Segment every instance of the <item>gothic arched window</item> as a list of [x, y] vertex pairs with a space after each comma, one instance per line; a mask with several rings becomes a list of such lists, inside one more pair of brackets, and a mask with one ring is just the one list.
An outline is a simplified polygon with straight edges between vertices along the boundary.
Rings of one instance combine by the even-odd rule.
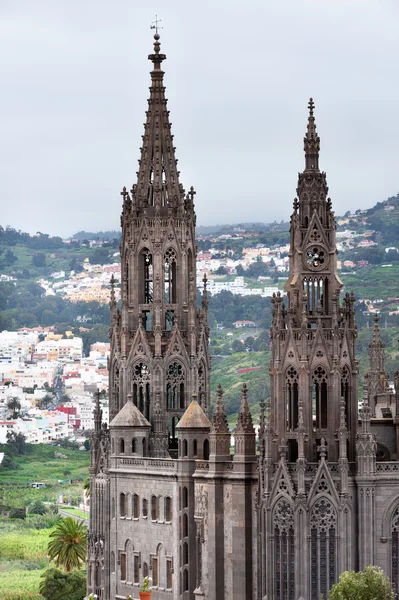
[[141, 285], [139, 291], [140, 304], [151, 304], [153, 301], [153, 257], [151, 253], [147, 249], [143, 249], [139, 257], [139, 265], [140, 279]]
[[178, 423], [179, 419], [179, 417], [177, 416], [173, 416], [169, 421], [168, 433], [169, 443], [169, 449], [171, 449], [175, 450], [178, 448], [178, 444], [176, 427]]
[[150, 376], [148, 366], [142, 362], [135, 365], [133, 369], [133, 378], [132, 376], [133, 386], [132, 390], [133, 394], [133, 402], [145, 416], [149, 421], [150, 417]]
[[181, 363], [175, 362], [169, 365], [167, 373], [167, 409], [171, 410], [178, 409], [185, 409], [185, 391], [184, 387], [185, 375], [185, 371]]
[[285, 498], [281, 498], [276, 504], [273, 515], [273, 522], [275, 543], [274, 554], [275, 592], [275, 600], [295, 600], [295, 555], [294, 532], [294, 520], [292, 508], [289, 502]]
[[313, 375], [312, 412], [313, 426], [314, 430], [327, 429], [328, 425], [328, 395], [327, 376], [326, 369], [320, 365], [314, 371]]
[[166, 251], [164, 258], [164, 282], [165, 304], [171, 304], [176, 303], [176, 255], [175, 250], [171, 248]]
[[311, 600], [319, 600], [321, 593], [326, 598], [332, 585], [336, 582], [337, 576], [337, 520], [336, 513], [332, 504], [327, 498], [323, 496], [316, 501], [312, 508], [310, 517], [311, 543], [310, 553], [311, 565], [310, 580], [311, 578]]
[[293, 367], [289, 367], [286, 373], [286, 407], [287, 431], [293, 431], [298, 425], [298, 403], [299, 399], [298, 392], [298, 373]]
[[396, 599], [399, 589], [399, 505], [393, 513], [391, 525], [392, 547], [391, 563], [392, 581], [393, 589]]

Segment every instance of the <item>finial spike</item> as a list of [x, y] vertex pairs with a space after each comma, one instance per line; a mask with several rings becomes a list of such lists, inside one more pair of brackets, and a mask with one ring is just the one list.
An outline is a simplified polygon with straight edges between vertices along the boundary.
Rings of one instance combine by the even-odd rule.
[[306, 170], [319, 170], [319, 161], [320, 139], [317, 133], [314, 115], [314, 109], [315, 107], [313, 98], [310, 98], [308, 105], [309, 112], [307, 130], [304, 140], [304, 146], [306, 165]]

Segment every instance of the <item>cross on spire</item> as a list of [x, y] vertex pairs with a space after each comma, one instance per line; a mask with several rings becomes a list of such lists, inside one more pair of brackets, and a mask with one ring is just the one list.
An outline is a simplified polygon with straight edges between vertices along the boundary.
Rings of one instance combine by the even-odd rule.
[[308, 104], [309, 113], [308, 120], [307, 131], [304, 140], [304, 147], [306, 163], [306, 169], [314, 170], [318, 171], [319, 167], [318, 167], [320, 144], [320, 139], [317, 133], [314, 115], [314, 103], [313, 98], [310, 98]]
[[157, 13], [155, 16], [155, 20], [151, 22], [150, 29], [155, 29], [156, 35], [158, 35], [158, 29], [163, 29], [163, 26], [160, 26], [159, 23], [163, 21], [162, 20], [158, 18]]

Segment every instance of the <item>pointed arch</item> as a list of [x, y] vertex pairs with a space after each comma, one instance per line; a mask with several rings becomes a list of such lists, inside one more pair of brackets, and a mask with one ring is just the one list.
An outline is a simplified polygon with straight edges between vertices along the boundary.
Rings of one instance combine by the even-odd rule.
[[294, 600], [295, 588], [295, 547], [294, 524], [294, 517], [293, 506], [289, 499], [281, 495], [275, 503], [272, 516], [274, 539], [274, 555], [273, 559], [274, 565], [275, 587], [275, 600]]
[[311, 563], [310, 574], [310, 578], [311, 600], [319, 600], [321, 593], [326, 597], [331, 587], [337, 580], [338, 571], [337, 558], [338, 531], [337, 522], [338, 524], [337, 512], [331, 498], [323, 493], [317, 496], [310, 509], [310, 559]]
[[132, 396], [133, 402], [145, 416], [150, 421], [151, 410], [150, 407], [151, 402], [150, 389], [150, 370], [146, 361], [141, 359], [132, 365]]
[[328, 381], [327, 368], [323, 365], [319, 365], [313, 370], [312, 381], [312, 415], [313, 429], [314, 431], [326, 429], [328, 428]]
[[175, 358], [168, 364], [166, 375], [166, 388], [167, 410], [184, 410], [186, 406], [185, 395], [186, 391], [185, 387], [186, 381], [186, 371], [185, 367], [181, 361]]
[[298, 420], [299, 412], [298, 414], [299, 392], [299, 379], [297, 370], [291, 365], [287, 367], [285, 374], [285, 382], [286, 404], [286, 427], [287, 431], [294, 431], [298, 425]]
[[175, 304], [177, 301], [177, 281], [176, 270], [177, 258], [176, 251], [171, 247], [166, 250], [164, 257], [164, 298], [166, 304]]
[[153, 300], [153, 257], [148, 248], [142, 248], [138, 257], [139, 263], [139, 304], [152, 304]]

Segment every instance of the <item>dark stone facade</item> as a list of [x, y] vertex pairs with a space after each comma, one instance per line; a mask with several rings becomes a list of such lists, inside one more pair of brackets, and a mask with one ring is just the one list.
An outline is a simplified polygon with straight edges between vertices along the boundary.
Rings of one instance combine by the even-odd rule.
[[282, 295], [273, 296], [271, 383], [271, 398], [261, 411], [258, 452], [245, 384], [234, 439], [234, 454], [230, 452], [231, 439], [223, 403], [223, 391], [219, 385], [215, 409], [210, 419], [208, 299], [205, 278], [201, 307], [196, 308], [196, 265], [194, 188], [186, 195], [179, 179], [165, 96], [159, 36], [156, 32], [152, 62], [150, 97], [136, 182], [130, 192], [123, 188], [121, 260], [121, 307], [116, 306], [113, 279], [111, 285], [110, 426], [103, 425], [98, 401], [91, 447], [91, 504], [88, 549], [88, 591], [105, 600], [136, 598], [144, 575], [152, 577], [153, 599], [265, 600], [319, 600], [346, 569], [359, 569], [368, 564], [379, 564], [399, 588], [399, 464], [398, 457], [399, 373], [395, 376], [396, 393], [389, 389], [377, 318], [370, 350], [370, 369], [364, 387], [364, 400], [360, 423], [358, 415], [358, 374], [354, 296], [340, 293], [343, 285], [337, 273], [336, 226], [325, 175], [319, 168], [320, 140], [316, 130], [313, 100], [309, 104], [309, 119], [304, 141], [305, 168], [299, 177], [291, 223], [290, 272], [286, 287], [287, 305]]

